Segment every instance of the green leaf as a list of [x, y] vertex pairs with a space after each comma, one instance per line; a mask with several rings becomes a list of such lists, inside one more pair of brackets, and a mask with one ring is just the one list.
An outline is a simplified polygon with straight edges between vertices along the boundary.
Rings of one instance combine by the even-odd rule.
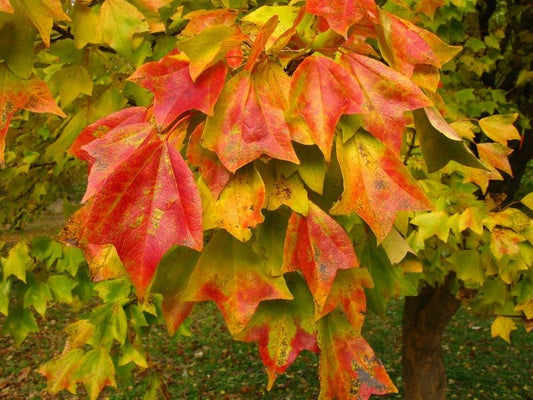
[[149, 26], [143, 14], [141, 14], [137, 8], [125, 0], [106, 0], [102, 5], [100, 11], [103, 40], [107, 43], [122, 56], [128, 60], [133, 61], [135, 46], [134, 36], [149, 31]]
[[193, 303], [184, 300], [184, 295], [190, 280], [191, 274], [198, 260], [200, 253], [184, 247], [176, 247], [167, 253], [159, 263], [152, 287], [152, 293], [160, 293], [163, 295], [162, 312], [170, 336], [174, 335], [176, 331], [190, 313], [193, 307]]
[[467, 288], [477, 288], [484, 283], [485, 277], [483, 268], [481, 263], [481, 259], [478, 252], [474, 250], [464, 250], [453, 254], [448, 260], [454, 265], [458, 278], [462, 280]]
[[39, 329], [33, 313], [29, 310], [18, 307], [11, 310], [5, 320], [3, 330], [8, 333], [10, 333], [13, 337], [17, 346], [21, 344], [30, 333], [35, 333], [39, 332]]
[[283, 263], [284, 239], [287, 228], [289, 213], [281, 209], [274, 213], [266, 213], [265, 221], [255, 230], [256, 239], [251, 246], [260, 259], [264, 270], [271, 276], [282, 276], [281, 269]]
[[24, 309], [33, 306], [38, 313], [44, 318], [47, 306], [47, 303], [53, 299], [50, 289], [47, 285], [40, 281], [33, 281], [29, 286], [24, 295], [23, 302]]
[[61, 106], [66, 107], [72, 103], [80, 94], [91, 95], [93, 87], [93, 80], [86, 68], [80, 65], [76, 65], [74, 66], [64, 67], [58, 70], [51, 78], [51, 84], [55, 86], [59, 93]]
[[0, 282], [0, 311], [4, 316], [8, 316], [9, 301], [10, 299], [11, 280], [7, 280]]
[[94, 346], [101, 345], [107, 348], [110, 348], [114, 339], [123, 344], [125, 343], [128, 326], [127, 325], [127, 318], [123, 308], [119, 303], [107, 303], [93, 309], [89, 320], [96, 328], [95, 333], [89, 343]]
[[29, 254], [30, 250], [27, 244], [23, 242], [18, 242], [9, 252], [7, 258], [1, 257], [1, 264], [3, 267], [3, 277], [4, 281], [10, 276], [12, 275], [16, 277], [20, 280], [26, 283], [26, 270], [31, 268], [33, 265], [33, 260]]
[[420, 249], [424, 247], [424, 241], [432, 236], [436, 236], [444, 242], [447, 242], [449, 233], [448, 216], [444, 211], [429, 212], [431, 213], [420, 214], [411, 220], [411, 224], [418, 226], [418, 230], [416, 234], [417, 240], [417, 245]]
[[62, 247], [60, 243], [48, 237], [42, 236], [33, 240], [31, 246], [31, 253], [37, 260], [45, 262], [48, 267], [51, 267], [56, 260], [62, 256]]
[[58, 302], [62, 302], [68, 304], [72, 303], [72, 289], [78, 285], [78, 282], [66, 276], [62, 275], [52, 275], [47, 279], [47, 284], [51, 290], [55, 300]]
[[145, 357], [140, 350], [133, 346], [128, 343], [122, 350], [122, 355], [119, 361], [118, 365], [123, 366], [131, 362], [142, 368], [149, 368]]
[[79, 362], [80, 366], [75, 376], [76, 379], [83, 383], [89, 394], [90, 400], [96, 400], [102, 389], [106, 386], [116, 387], [115, 378], [115, 368], [110, 355], [104, 348], [100, 347], [89, 351], [83, 356]]
[[435, 108], [427, 108], [413, 111], [416, 131], [429, 172], [434, 172], [443, 167], [451, 160], [455, 161], [466, 166], [488, 170], [474, 155], [466, 146], [462, 140]]
[[33, 68], [34, 42], [36, 34], [35, 29], [24, 22], [23, 18], [17, 15], [5, 16], [0, 17], [0, 59], [4, 60], [13, 72], [22, 78], [30, 78]]
[[199, 34], [189, 39], [184, 40], [177, 42], [177, 47], [187, 55], [191, 62], [189, 69], [192, 80], [195, 81], [200, 74], [208, 68], [212, 66], [222, 59], [229, 50], [239, 45], [243, 38], [238, 32], [236, 28], [225, 25], [215, 25], [205, 29]]
[[57, 272], [68, 272], [71, 276], [75, 277], [78, 271], [79, 267], [85, 260], [83, 253], [79, 248], [73, 247], [64, 247], [63, 250], [63, 256], [57, 260], [56, 268]]
[[98, 283], [94, 286], [94, 290], [98, 292], [99, 296], [105, 303], [109, 303], [116, 302], [120, 304], [124, 304], [129, 301], [129, 297], [132, 289], [131, 282], [126, 278], [118, 278], [120, 279], [115, 279], [103, 281]]

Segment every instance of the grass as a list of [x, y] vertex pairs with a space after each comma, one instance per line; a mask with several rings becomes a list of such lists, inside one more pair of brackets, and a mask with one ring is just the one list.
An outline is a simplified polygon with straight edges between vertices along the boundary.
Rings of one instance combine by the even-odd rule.
[[[201, 303], [194, 309], [190, 325], [191, 336], [179, 336], [169, 339], [164, 328], [159, 326], [151, 332], [148, 343], [154, 370], [164, 379], [172, 399], [273, 399], [300, 400], [317, 398], [319, 390], [317, 374], [318, 356], [305, 351], [288, 370], [286, 374], [279, 377], [271, 392], [266, 391], [266, 377], [255, 345], [233, 341], [227, 331], [219, 312], [212, 303]], [[522, 399], [533, 399], [532, 375], [533, 336], [527, 334], [523, 329], [513, 332], [511, 346], [500, 339], [490, 338], [490, 321], [473, 316], [465, 310], [460, 310], [447, 328], [444, 340], [445, 355], [449, 381], [449, 399]], [[0, 337], [0, 399], [30, 399], [83, 398], [83, 389], [76, 395], [64, 394], [52, 396], [42, 392], [46, 382], [35, 371], [37, 367], [62, 349], [64, 338], [61, 328], [75, 317], [67, 308], [50, 310], [47, 321], [41, 321], [41, 333], [31, 335], [18, 349], [9, 337]], [[364, 334], [384, 364], [401, 392], [400, 342], [401, 301], [392, 303], [386, 320], [369, 314], [365, 327]], [[118, 390], [106, 389], [101, 397], [112, 399], [142, 399], [149, 380], [149, 373], [136, 370], [132, 375], [117, 379]], [[404, 397], [400, 394], [380, 397], [384, 399], [400, 399]]]

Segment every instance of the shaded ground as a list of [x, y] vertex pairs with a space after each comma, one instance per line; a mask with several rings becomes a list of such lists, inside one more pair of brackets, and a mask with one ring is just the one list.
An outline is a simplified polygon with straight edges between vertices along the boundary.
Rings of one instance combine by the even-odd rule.
[[[150, 337], [151, 357], [156, 369], [166, 382], [172, 399], [272, 399], [301, 400], [318, 398], [319, 385], [316, 373], [318, 360], [315, 354], [304, 352], [288, 370], [286, 375], [279, 377], [272, 391], [266, 392], [266, 377], [255, 346], [232, 341], [215, 306], [211, 303], [203, 303], [196, 307], [190, 325], [191, 337], [179, 336], [169, 339], [163, 327], [154, 330]], [[533, 337], [522, 330], [513, 332], [513, 345], [490, 338], [490, 321], [473, 317], [462, 309], [447, 329], [445, 341], [446, 359], [449, 378], [449, 399], [533, 399], [533, 386], [531, 380], [533, 373]], [[62, 350], [64, 338], [61, 328], [75, 317], [72, 312], [65, 308], [50, 311], [47, 321], [40, 321], [42, 332], [32, 335], [17, 349], [8, 337], [0, 337], [0, 399], [32, 399], [83, 398], [81, 390], [76, 396], [68, 394], [52, 396], [42, 392], [46, 382], [34, 371], [40, 364]], [[369, 315], [365, 328], [365, 336], [386, 366], [393, 380], [401, 390], [400, 349], [401, 302], [393, 303], [387, 321]], [[119, 390], [106, 389], [104, 396], [111, 399], [141, 399], [149, 380], [146, 371], [133, 373], [133, 379], [117, 380]], [[403, 395], [397, 394], [382, 399], [401, 399]]]

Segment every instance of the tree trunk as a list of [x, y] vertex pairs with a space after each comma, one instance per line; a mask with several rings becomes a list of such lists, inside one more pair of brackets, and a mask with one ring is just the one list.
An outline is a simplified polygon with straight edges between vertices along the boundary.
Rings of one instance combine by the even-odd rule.
[[406, 400], [444, 400], [446, 396], [446, 388], [447, 380], [442, 351], [441, 342], [444, 329], [460, 306], [460, 302], [450, 291], [450, 285], [453, 280], [450, 275], [444, 285], [436, 287], [425, 287], [418, 296], [405, 298], [403, 321], [402, 338], [403, 347], [402, 352], [403, 382]]

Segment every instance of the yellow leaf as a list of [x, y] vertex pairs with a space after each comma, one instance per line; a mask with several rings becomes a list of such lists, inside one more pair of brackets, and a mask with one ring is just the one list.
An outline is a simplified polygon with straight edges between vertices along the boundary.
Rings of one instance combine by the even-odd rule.
[[511, 331], [516, 330], [517, 326], [513, 320], [507, 317], [498, 316], [493, 322], [491, 328], [491, 334], [493, 338], [498, 336], [505, 340], [506, 342], [510, 343], [510, 335]]

